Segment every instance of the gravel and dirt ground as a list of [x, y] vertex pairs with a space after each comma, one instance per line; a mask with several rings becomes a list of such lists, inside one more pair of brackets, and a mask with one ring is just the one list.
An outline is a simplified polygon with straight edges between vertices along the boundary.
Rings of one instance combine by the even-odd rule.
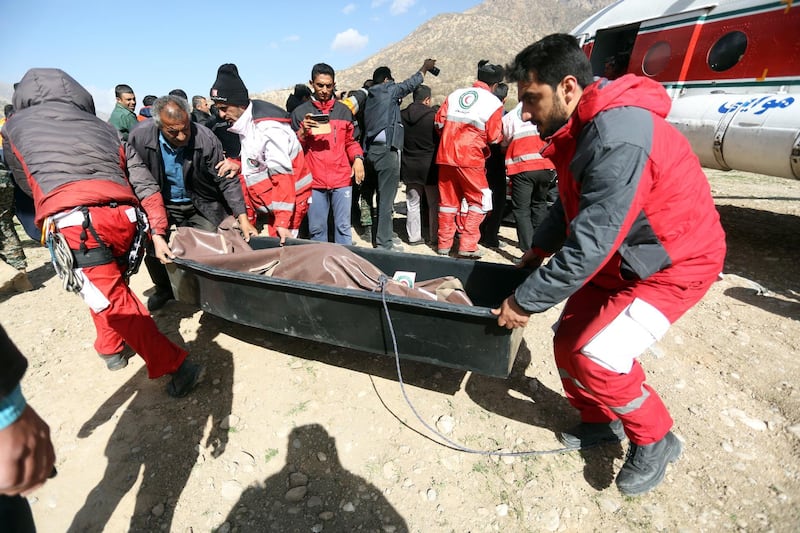
[[[190, 397], [176, 401], [165, 394], [166, 379], [150, 381], [138, 357], [124, 370], [111, 374], [93, 352], [93, 327], [83, 302], [62, 290], [42, 247], [26, 242], [35, 291], [0, 298], [1, 321], [31, 362], [22, 386], [30, 402], [50, 424], [57, 452], [58, 475], [30, 498], [40, 532], [87, 531], [463, 532], [588, 531], [798, 531], [800, 525], [800, 267], [800, 181], [709, 171], [713, 191], [728, 235], [729, 253], [722, 278], [701, 303], [674, 325], [662, 342], [641, 357], [650, 381], [669, 405], [686, 450], [656, 491], [638, 498], [623, 497], [612, 482], [624, 458], [625, 444], [565, 454], [500, 459], [458, 452], [435, 443], [404, 401], [392, 359], [282, 336], [233, 324], [175, 302], [155, 314], [159, 327], [207, 366], [206, 380]], [[498, 379], [422, 364], [402, 363], [408, 396], [423, 418], [459, 443], [481, 450], [550, 450], [560, 447], [553, 434], [578, 420], [563, 397], [551, 353], [551, 328], [561, 306], [532, 318], [509, 379]], [[504, 247], [483, 260], [509, 263], [517, 255], [513, 228], [502, 228]], [[131, 283], [139, 295], [149, 294], [150, 281], [143, 271]], [[410, 251], [432, 254], [424, 245]]]

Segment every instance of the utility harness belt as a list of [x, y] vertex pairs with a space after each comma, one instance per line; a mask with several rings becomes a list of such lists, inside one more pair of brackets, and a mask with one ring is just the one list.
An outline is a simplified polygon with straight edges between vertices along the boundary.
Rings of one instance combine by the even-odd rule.
[[[127, 280], [138, 271], [144, 257], [149, 229], [149, 223], [144, 211], [139, 206], [127, 206], [126, 213], [130, 221], [136, 223], [136, 232], [128, 252], [120, 256], [114, 256], [110, 248], [102, 241], [92, 223], [88, 206], [80, 206], [71, 210], [47, 217], [43, 225], [42, 242], [50, 250], [52, 263], [65, 289], [71, 292], [80, 292], [83, 285], [83, 276], [75, 272], [76, 269], [97, 266], [115, 262], [127, 268], [122, 276]], [[77, 250], [70, 248], [59, 229], [78, 225], [82, 227], [80, 235], [80, 245]], [[94, 248], [88, 248], [86, 244], [88, 238], [87, 229], [99, 246]], [[120, 205], [114, 202], [103, 206], [90, 206], [116, 208]]]

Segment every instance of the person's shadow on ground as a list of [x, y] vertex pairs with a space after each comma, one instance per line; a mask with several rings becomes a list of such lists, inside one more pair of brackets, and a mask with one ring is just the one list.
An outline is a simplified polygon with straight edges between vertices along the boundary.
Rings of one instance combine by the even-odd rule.
[[[507, 378], [493, 378], [472, 373], [465, 386], [465, 391], [473, 401], [487, 410], [504, 417], [531, 425], [551, 430], [555, 433], [569, 428], [580, 422], [578, 413], [561, 393], [548, 388], [535, 378], [528, 377], [525, 372], [531, 361], [531, 352], [523, 339], [511, 371]], [[589, 485], [598, 490], [606, 488], [614, 481], [614, 458], [623, 456], [620, 444], [590, 448], [579, 452], [585, 461], [584, 476]], [[563, 447], [555, 438], [539, 450], [553, 450]]]
[[217, 530], [230, 529], [243, 533], [253, 532], [278, 531], [283, 533], [317, 531], [390, 531], [401, 533], [409, 531], [406, 522], [376, 487], [363, 478], [347, 471], [340, 463], [334, 438], [320, 424], [308, 424], [293, 429], [288, 437], [286, 465], [277, 473], [267, 478], [264, 483], [249, 487]]
[[[122, 499], [136, 483], [141, 471], [142, 478], [129, 528], [130, 531], [170, 531], [176, 504], [197, 461], [216, 458], [224, 453], [228, 439], [228, 430], [220, 427], [220, 423], [231, 414], [233, 371], [232, 354], [214, 342], [218, 329], [213, 317], [202, 316], [196, 339], [186, 344], [192, 359], [207, 365], [206, 379], [193, 393], [182, 399], [171, 399], [163, 390], [168, 378], [149, 381], [144, 366], [113, 394], [80, 429], [78, 438], [87, 438], [100, 426], [110, 420], [122, 405], [129, 403], [120, 415], [105, 450], [108, 463], [103, 477], [90, 493], [69, 528], [69, 532], [102, 531]], [[205, 428], [209, 420], [211, 429], [208, 437], [204, 439]]]

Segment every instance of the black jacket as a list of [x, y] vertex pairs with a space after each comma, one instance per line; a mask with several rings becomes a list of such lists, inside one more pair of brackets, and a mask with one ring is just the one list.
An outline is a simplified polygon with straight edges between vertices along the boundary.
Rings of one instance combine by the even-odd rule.
[[[199, 213], [216, 226], [229, 214], [237, 216], [246, 212], [241, 185], [239, 179], [229, 179], [218, 176], [214, 167], [223, 159], [223, 152], [221, 143], [207, 127], [191, 122], [191, 140], [185, 148], [186, 155], [183, 166], [184, 184], [193, 204]], [[169, 203], [169, 190], [159, 140], [159, 130], [154, 120], [146, 120], [131, 132], [128, 141], [140, 156], [160, 186], [164, 204]]]
[[0, 399], [3, 399], [15, 389], [19, 383], [27, 367], [27, 361], [7, 335], [4, 329], [0, 325]]
[[400, 112], [405, 133], [401, 164], [401, 176], [405, 184], [433, 184], [437, 182], [437, 167], [435, 163], [435, 155], [438, 144], [438, 135], [435, 130], [434, 122], [436, 109], [418, 102], [414, 102]]

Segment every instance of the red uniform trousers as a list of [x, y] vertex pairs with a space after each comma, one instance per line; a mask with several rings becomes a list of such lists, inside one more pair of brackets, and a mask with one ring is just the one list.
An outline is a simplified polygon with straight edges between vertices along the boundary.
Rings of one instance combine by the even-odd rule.
[[300, 229], [302, 223], [307, 214], [312, 191], [312, 175], [306, 164], [304, 155], [302, 149], [293, 160], [293, 173], [295, 177], [295, 205], [289, 225], [289, 229], [295, 232]]
[[[484, 207], [484, 191], [488, 191], [488, 184], [485, 173], [485, 167], [465, 168], [446, 165], [439, 165], [439, 180], [438, 184], [440, 197], [438, 220], [439, 225], [438, 234], [438, 250], [449, 250], [452, 246], [456, 229], [460, 231], [459, 252], [472, 252], [477, 251], [480, 234], [480, 225], [486, 215]], [[461, 218], [460, 211], [462, 197], [467, 201], [468, 211], [465, 217]]]
[[[654, 305], [672, 323], [701, 299], [714, 280], [703, 283], [694, 283], [687, 287], [654, 279], [636, 282], [625, 281], [617, 276], [615, 280], [601, 273], [571, 296], [568, 300], [558, 325], [554, 340], [554, 355], [566, 396], [571, 404], [580, 411], [582, 422], [600, 423], [620, 419], [629, 439], [637, 445], [647, 445], [662, 440], [674, 423], [665, 405], [652, 387], [645, 383], [645, 374], [638, 360], [634, 359], [630, 373], [618, 373], [605, 368], [582, 353], [586, 344], [609, 324], [637, 298]], [[619, 345], [623, 347], [627, 339], [620, 335]]]
[[[91, 296], [83, 295], [89, 307], [100, 308], [107, 302], [107, 306], [100, 311], [90, 310], [97, 332], [97, 337], [94, 345], [97, 352], [102, 355], [110, 355], [122, 352], [125, 342], [144, 359], [151, 379], [175, 372], [187, 356], [186, 350], [174, 344], [160, 331], [145, 307], [131, 290], [123, 278], [124, 269], [115, 262], [107, 264], [83, 268], [85, 292]], [[131, 221], [126, 213], [130, 206], [113, 207], [89, 207], [92, 225], [100, 238], [116, 257], [126, 255], [136, 232], [136, 223]], [[80, 250], [82, 226], [68, 226], [59, 230], [72, 250]], [[85, 243], [88, 249], [97, 248], [97, 241], [88, 229]]]

